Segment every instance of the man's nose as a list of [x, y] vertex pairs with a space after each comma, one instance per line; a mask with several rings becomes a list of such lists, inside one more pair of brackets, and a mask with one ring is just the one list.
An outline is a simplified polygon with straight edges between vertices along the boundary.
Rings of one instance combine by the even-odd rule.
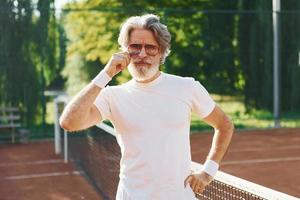
[[147, 56], [146, 52], [144, 47], [143, 46], [139, 54], [139, 57], [143, 58]]

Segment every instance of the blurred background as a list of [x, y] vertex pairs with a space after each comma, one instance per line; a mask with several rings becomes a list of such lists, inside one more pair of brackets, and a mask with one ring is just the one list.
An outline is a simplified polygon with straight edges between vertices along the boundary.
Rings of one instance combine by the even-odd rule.
[[[72, 96], [87, 84], [103, 67], [113, 53], [119, 51], [117, 40], [120, 26], [124, 20], [130, 16], [151, 13], [159, 15], [162, 22], [166, 24], [172, 36], [172, 51], [165, 64], [160, 68], [165, 72], [183, 76], [193, 77], [201, 82], [225, 111], [231, 116], [237, 128], [274, 128], [273, 101], [273, 41], [272, 0], [233, 0], [229, 1], [217, 0], [156, 1], [94, 0], [60, 0], [1, 0], [0, 10], [0, 107], [16, 107], [20, 109], [22, 126], [29, 129], [33, 138], [48, 137], [53, 137], [53, 127], [54, 111], [53, 100], [56, 96], [65, 93]], [[279, 73], [280, 77], [279, 81], [280, 117], [282, 127], [300, 127], [300, 119], [300, 1], [296, 0], [281, 1], [281, 10], [279, 14]], [[124, 71], [112, 80], [111, 84], [119, 84], [130, 79], [129, 73]], [[209, 128], [193, 116], [192, 130], [201, 130]]]
[[[289, 196], [279, 197], [280, 194], [255, 184], [249, 187], [249, 181], [295, 196], [300, 196], [299, 150], [300, 145], [300, 0], [187, 0], [183, 1], [175, 0], [18, 0], [1, 0], [0, 7], [0, 177], [0, 199], [49, 200], [114, 199], [118, 182], [119, 166], [121, 151], [114, 136], [114, 130], [105, 123], [71, 135], [60, 128], [58, 122], [59, 115], [62, 111], [67, 99], [72, 97], [93, 79], [103, 68], [113, 53], [120, 51], [117, 41], [120, 26], [124, 20], [131, 16], [151, 13], [159, 15], [163, 23], [167, 25], [172, 36], [171, 53], [161, 68], [164, 72], [178, 75], [192, 77], [201, 82], [220, 106], [233, 120], [236, 130], [228, 152], [222, 163], [221, 170], [229, 175], [217, 177], [210, 188], [215, 188], [215, 194], [209, 197], [228, 195], [230, 190], [235, 198], [226, 198], [231, 200], [244, 197], [245, 192], [254, 199], [297, 199]], [[191, 126], [191, 155], [194, 162], [203, 163], [209, 150], [213, 131], [193, 114]], [[126, 69], [111, 81], [110, 85], [120, 84], [132, 79]], [[237, 179], [229, 174], [248, 180]], [[243, 194], [236, 196], [236, 190]]]

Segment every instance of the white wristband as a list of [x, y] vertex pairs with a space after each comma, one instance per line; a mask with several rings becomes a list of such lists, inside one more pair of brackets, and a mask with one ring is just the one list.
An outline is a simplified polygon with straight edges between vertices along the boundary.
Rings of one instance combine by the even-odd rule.
[[212, 160], [208, 160], [204, 163], [203, 167], [203, 171], [210, 175], [210, 176], [214, 177], [216, 174], [218, 170], [219, 166], [220, 165], [216, 162]]
[[104, 88], [109, 82], [112, 78], [103, 70], [92, 80], [92, 83], [96, 85], [101, 88]]

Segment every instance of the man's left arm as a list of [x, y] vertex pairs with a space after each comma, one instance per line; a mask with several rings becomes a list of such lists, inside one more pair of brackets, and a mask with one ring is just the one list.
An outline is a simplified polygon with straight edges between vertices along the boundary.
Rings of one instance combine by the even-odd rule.
[[206, 117], [202, 120], [214, 128], [214, 134], [212, 143], [211, 148], [207, 157], [207, 160], [212, 160], [218, 163], [219, 164], [227, 151], [229, 145], [233, 134], [234, 128], [233, 124], [228, 116], [216, 105], [213, 111]]
[[[188, 177], [185, 181], [185, 187], [188, 182], [195, 193], [200, 193], [204, 191], [205, 186], [209, 184], [213, 179], [214, 173], [218, 167], [222, 159], [227, 151], [229, 145], [233, 134], [234, 128], [233, 124], [228, 116], [222, 111], [220, 107], [216, 105], [212, 112], [206, 117], [202, 120], [214, 128], [214, 134], [212, 144], [204, 166], [204, 170], [197, 174], [193, 174]], [[212, 174], [206, 173], [211, 172]]]

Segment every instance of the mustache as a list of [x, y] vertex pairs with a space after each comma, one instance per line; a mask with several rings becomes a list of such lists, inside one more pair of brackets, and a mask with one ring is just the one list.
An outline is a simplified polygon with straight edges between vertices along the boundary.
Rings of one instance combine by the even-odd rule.
[[137, 59], [132, 62], [135, 64], [146, 64], [151, 65], [151, 63], [149, 61], [141, 59]]

